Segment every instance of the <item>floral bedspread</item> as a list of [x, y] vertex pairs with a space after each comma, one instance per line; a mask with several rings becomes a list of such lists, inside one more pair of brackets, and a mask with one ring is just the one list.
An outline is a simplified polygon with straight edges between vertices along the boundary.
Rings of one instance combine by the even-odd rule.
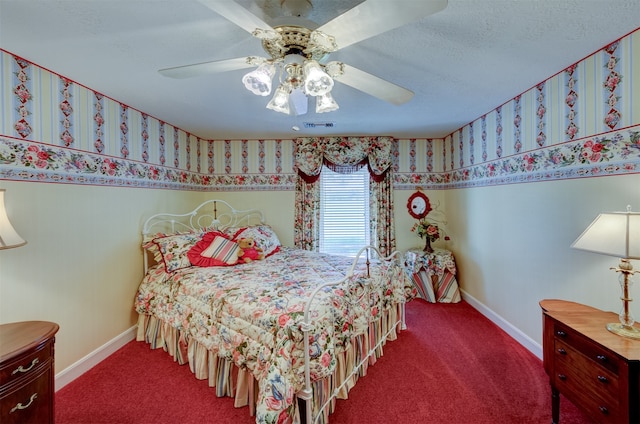
[[[303, 335], [300, 325], [304, 318], [304, 306], [313, 289], [326, 282], [338, 281], [345, 276], [354, 259], [283, 247], [281, 251], [263, 260], [231, 267], [187, 268], [168, 274], [162, 266], [150, 269], [140, 286], [135, 301], [135, 309], [140, 314], [152, 315], [194, 338], [208, 349], [250, 371], [260, 383], [255, 419], [259, 423], [290, 422], [295, 393], [304, 387], [304, 362]], [[349, 339], [368, 330], [369, 322], [377, 318], [382, 311], [413, 296], [415, 290], [400, 265], [395, 262], [371, 265], [371, 277], [367, 283], [363, 264], [348, 281], [319, 291], [312, 308], [313, 325], [310, 332], [311, 372], [312, 381], [331, 375], [336, 365], [336, 354], [347, 346]]]

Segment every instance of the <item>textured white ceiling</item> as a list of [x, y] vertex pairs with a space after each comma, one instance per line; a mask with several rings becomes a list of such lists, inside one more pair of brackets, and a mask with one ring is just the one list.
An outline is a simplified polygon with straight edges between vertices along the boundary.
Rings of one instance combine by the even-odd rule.
[[[251, 55], [265, 55], [258, 40], [195, 0], [0, 0], [0, 47], [112, 98], [201, 137], [209, 139], [266, 138], [291, 138], [303, 135], [390, 135], [398, 137], [443, 137], [624, 35], [638, 28], [640, 20], [640, 0], [450, 0], [446, 10], [413, 23], [347, 47], [331, 55], [331, 60], [339, 60], [414, 91], [414, 99], [402, 106], [393, 106], [338, 82], [332, 92], [341, 109], [332, 113], [316, 114], [311, 106], [308, 115], [293, 117], [267, 110], [265, 106], [269, 99], [253, 95], [241, 85], [242, 70], [181, 80], [163, 77], [156, 71], [163, 68]], [[360, 2], [352, 0], [314, 0], [309, 19], [322, 24]], [[283, 14], [279, 0], [236, 0], [270, 24]], [[304, 129], [303, 122], [333, 122], [334, 128]], [[290, 129], [295, 125], [302, 127], [298, 133]]]

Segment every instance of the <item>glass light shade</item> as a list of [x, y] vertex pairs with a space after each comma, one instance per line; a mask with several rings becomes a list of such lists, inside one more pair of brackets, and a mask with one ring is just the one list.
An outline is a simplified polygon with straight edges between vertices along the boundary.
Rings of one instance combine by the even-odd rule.
[[271, 93], [272, 83], [272, 78], [275, 73], [275, 66], [270, 63], [266, 62], [261, 64], [258, 68], [253, 71], [246, 74], [242, 79], [243, 84], [248, 90], [257, 95], [266, 96]]
[[337, 103], [333, 98], [330, 92], [323, 95], [316, 97], [316, 113], [330, 112], [338, 109], [339, 107]]
[[4, 201], [5, 189], [0, 189], [0, 249], [7, 249], [24, 245], [26, 241], [20, 237], [11, 224], [7, 215]]
[[324, 71], [317, 61], [313, 60], [307, 60], [303, 66], [304, 82], [305, 91], [308, 95], [315, 96], [320, 96], [330, 92], [333, 87], [334, 83], [333, 79]]
[[640, 259], [640, 213], [631, 212], [629, 207], [627, 212], [612, 212], [599, 214], [596, 218], [590, 225], [570, 247], [625, 259]]
[[309, 101], [307, 96], [301, 88], [296, 88], [291, 90], [289, 97], [289, 102], [291, 110], [291, 114], [297, 116], [306, 114], [308, 110], [308, 105]]
[[266, 107], [269, 109], [286, 114], [290, 114], [289, 98], [290, 88], [283, 84], [278, 87], [273, 97]]

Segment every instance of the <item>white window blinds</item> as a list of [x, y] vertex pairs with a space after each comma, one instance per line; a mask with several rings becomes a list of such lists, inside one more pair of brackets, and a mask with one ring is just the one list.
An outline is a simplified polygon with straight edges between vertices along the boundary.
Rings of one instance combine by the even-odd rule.
[[337, 173], [324, 166], [320, 178], [321, 189], [320, 212], [320, 252], [329, 253], [351, 256], [355, 256], [360, 249], [370, 243], [369, 224], [369, 174], [366, 166], [355, 173], [345, 174]]

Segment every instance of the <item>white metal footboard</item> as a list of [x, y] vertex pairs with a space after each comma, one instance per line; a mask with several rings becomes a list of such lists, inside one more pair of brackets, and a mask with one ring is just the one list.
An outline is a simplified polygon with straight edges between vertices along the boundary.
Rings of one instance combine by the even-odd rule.
[[353, 263], [346, 276], [340, 280], [334, 282], [326, 283], [315, 288], [305, 306], [304, 311], [304, 320], [300, 326], [304, 336], [304, 361], [305, 383], [304, 389], [297, 393], [297, 398], [305, 401], [306, 421], [307, 424], [316, 423], [323, 414], [324, 409], [328, 407], [342, 389], [369, 359], [386, 341], [388, 336], [396, 330], [396, 326], [400, 323], [401, 329], [406, 329], [404, 302], [401, 303], [401, 319], [395, 324], [385, 333], [374, 347], [369, 350], [367, 354], [359, 363], [355, 365], [352, 371], [319, 408], [316, 416], [314, 417], [312, 411], [312, 391], [310, 371], [310, 358], [309, 333], [313, 328], [310, 314], [312, 305], [317, 294], [325, 288], [340, 284], [353, 276], [356, 267], [363, 252], [366, 252], [367, 277], [371, 276], [369, 270], [370, 264], [370, 250], [375, 251], [380, 261], [389, 261], [401, 254], [396, 250], [390, 255], [384, 258], [375, 246], [365, 246], [358, 253]]

